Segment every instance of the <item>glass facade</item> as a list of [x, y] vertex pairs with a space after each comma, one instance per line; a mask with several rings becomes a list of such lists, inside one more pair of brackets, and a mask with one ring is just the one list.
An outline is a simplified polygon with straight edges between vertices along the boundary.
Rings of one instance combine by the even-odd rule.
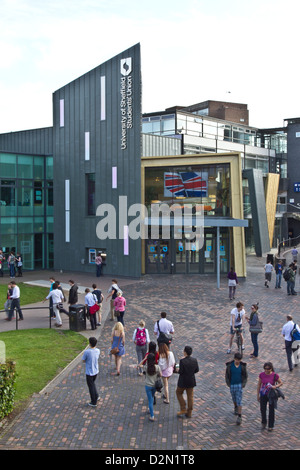
[[51, 268], [53, 263], [53, 156], [38, 156], [4, 153], [0, 153], [0, 246], [5, 254], [14, 251], [21, 254], [23, 258], [23, 268], [30, 270], [40, 268]]
[[208, 166], [200, 165], [173, 167], [166, 167], [146, 168], [145, 173], [145, 204], [149, 209], [151, 204], [162, 203], [172, 204], [181, 202], [192, 205], [196, 209], [199, 204], [204, 205], [204, 215], [211, 216], [231, 216], [230, 185], [230, 171], [229, 164], [213, 164]]
[[[230, 167], [228, 163], [223, 164], [197, 165], [145, 168], [145, 204], [150, 214], [150, 206], [163, 204], [181, 206], [185, 204], [192, 205], [195, 214], [204, 209], [204, 216], [223, 217], [231, 217], [230, 180]], [[215, 273], [217, 268], [217, 231], [216, 227], [205, 226], [203, 244], [198, 241], [194, 241], [193, 228], [184, 226], [184, 230], [171, 224], [169, 232], [169, 239], [165, 239], [164, 229], [159, 226], [159, 236], [156, 240], [152, 239], [152, 232], [150, 226], [145, 248], [145, 268], [147, 273], [165, 274], [170, 273]], [[221, 227], [220, 236], [221, 254], [220, 269], [222, 273], [228, 272], [230, 256], [230, 229]], [[174, 231], [179, 231], [180, 235]]]

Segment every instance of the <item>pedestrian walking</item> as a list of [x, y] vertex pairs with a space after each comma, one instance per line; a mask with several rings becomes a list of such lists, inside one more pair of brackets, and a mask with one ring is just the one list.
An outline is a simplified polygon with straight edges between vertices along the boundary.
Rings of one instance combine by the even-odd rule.
[[296, 261], [297, 263], [298, 252], [297, 248], [293, 248], [291, 252], [293, 261]]
[[282, 260], [278, 260], [277, 264], [275, 266], [276, 277], [276, 281], [275, 288], [281, 288], [281, 284], [282, 276], [283, 269]]
[[161, 316], [160, 320], [157, 321], [154, 326], [154, 333], [157, 337], [157, 342], [164, 341], [169, 346], [172, 340], [172, 336], [170, 336], [174, 334], [174, 327], [171, 321], [170, 321], [166, 318], [167, 316], [166, 312], [161, 312]]
[[265, 266], [264, 268], [265, 272], [265, 287], [269, 288], [269, 283], [271, 282], [272, 274], [273, 270], [274, 270], [273, 266], [271, 262], [271, 260], [269, 260]]
[[52, 289], [49, 293], [45, 300], [42, 302], [44, 302], [48, 299], [52, 298], [52, 305], [55, 322], [55, 326], [57, 327], [61, 327], [62, 325], [62, 321], [60, 315], [59, 308], [59, 304], [63, 302], [64, 297], [62, 292], [59, 288], [58, 290], [58, 286], [57, 282], [55, 282], [51, 285]]
[[284, 325], [282, 329], [282, 334], [284, 338], [285, 342], [285, 346], [289, 370], [291, 371], [293, 370], [293, 366], [292, 355], [293, 354], [292, 347], [293, 339], [291, 335], [293, 329], [294, 329], [295, 326], [297, 330], [300, 334], [300, 329], [298, 325], [297, 325], [293, 322], [293, 318], [291, 315], [287, 315], [286, 320], [287, 318], [287, 321]]
[[156, 349], [156, 344], [154, 341], [150, 341], [149, 343], [148, 350], [143, 360], [138, 364], [138, 368], [141, 368], [146, 364], [148, 355], [150, 354], [154, 354], [155, 358], [155, 363], [158, 364], [159, 356], [159, 354], [157, 350]]
[[77, 304], [78, 300], [78, 287], [73, 280], [69, 280], [70, 289], [69, 292], [68, 302], [70, 306]]
[[291, 263], [284, 274], [284, 279], [286, 280], [287, 284], [287, 295], [297, 295], [297, 293], [295, 290], [295, 272], [293, 268], [294, 267], [293, 263]]
[[231, 361], [226, 363], [226, 369], [225, 376], [226, 384], [230, 387], [230, 391], [232, 399], [234, 406], [234, 414], [237, 415], [237, 419], [236, 424], [239, 425], [242, 423], [242, 403], [243, 389], [246, 385], [248, 376], [247, 369], [247, 364], [244, 362], [242, 362], [242, 355], [238, 352], [234, 354], [234, 359]]
[[123, 325], [121, 322], [117, 322], [114, 326], [112, 330], [111, 341], [111, 353], [116, 347], [118, 351], [114, 354], [116, 370], [116, 375], [119, 376], [120, 374], [120, 370], [122, 363], [122, 357], [125, 353], [125, 334]]
[[85, 288], [85, 299], [86, 313], [88, 318], [89, 318], [91, 325], [91, 329], [94, 330], [97, 328], [96, 321], [96, 311], [98, 306], [97, 303], [97, 296], [91, 293], [89, 288]]
[[98, 289], [96, 284], [94, 283], [92, 286], [93, 289], [92, 294], [96, 295], [97, 299], [97, 304], [99, 305], [99, 309], [96, 314], [97, 316], [98, 321], [97, 322], [97, 326], [99, 326], [101, 325], [102, 309], [102, 305], [104, 297], [100, 289]]
[[143, 369], [140, 365], [147, 353], [147, 346], [150, 342], [149, 332], [148, 331], [145, 327], [145, 323], [144, 319], [139, 321], [139, 326], [134, 330], [133, 337], [133, 342], [135, 343], [138, 362], [138, 373], [141, 377], [143, 374]]
[[[258, 319], [258, 302], [257, 304], [253, 304], [251, 307], [251, 312], [250, 317], [245, 316], [245, 317], [249, 324], [250, 328], [251, 339], [253, 346], [253, 353], [250, 354], [250, 357], [258, 357], [258, 353], [259, 349], [258, 344], [258, 334], [260, 334], [254, 330], [256, 329], [254, 328], [258, 326], [259, 317]], [[254, 331], [251, 331], [252, 328]]]
[[16, 283], [15, 281], [11, 281], [11, 287], [13, 291], [11, 297], [11, 302], [8, 319], [7, 317], [6, 320], [11, 321], [13, 314], [14, 310], [16, 309], [19, 316], [19, 320], [23, 320], [24, 319], [22, 311], [20, 305], [20, 289]]
[[100, 349], [96, 347], [97, 345], [97, 339], [94, 337], [89, 337], [89, 348], [84, 351], [82, 360], [85, 364], [86, 380], [90, 395], [91, 400], [89, 406], [93, 407], [97, 407], [97, 402], [99, 398], [95, 383], [97, 376], [99, 372], [99, 366], [98, 362], [100, 354]]
[[[280, 378], [278, 374], [275, 373], [273, 365], [271, 362], [266, 362], [264, 365], [264, 372], [260, 372], [257, 387], [257, 399], [260, 403], [260, 407], [262, 428], [265, 429], [268, 421], [268, 431], [273, 431], [275, 423], [275, 408], [277, 404], [277, 394], [275, 397], [273, 391], [277, 390], [283, 383]], [[267, 406], [269, 403], [269, 415], [267, 421]]]
[[121, 292], [119, 291], [118, 290], [116, 298], [114, 300], [114, 308], [115, 314], [117, 317], [117, 321], [122, 323], [124, 327], [124, 319], [126, 303], [126, 299], [123, 297]]
[[228, 278], [229, 295], [229, 299], [231, 300], [235, 299], [236, 287], [238, 283], [237, 275], [236, 274], [233, 267], [231, 267], [229, 272], [227, 276]]
[[9, 313], [12, 301], [11, 297], [13, 293], [13, 289], [11, 283], [8, 284], [7, 294], [6, 303], [5, 301], [4, 307], [6, 314], [6, 318], [9, 318]]
[[[196, 381], [195, 374], [199, 372], [199, 368], [198, 364], [197, 359], [192, 357], [192, 347], [186, 345], [183, 352], [184, 357], [179, 361], [179, 368], [177, 371], [179, 375], [176, 391], [176, 395], [180, 406], [180, 410], [177, 414], [177, 416], [181, 416], [185, 415], [187, 418], [191, 418], [193, 409], [194, 399], [194, 388], [196, 385]], [[186, 391], [187, 400], [186, 402], [183, 396]]]
[[169, 350], [168, 346], [164, 343], [159, 343], [158, 349], [159, 355], [158, 365], [160, 366], [162, 377], [164, 388], [164, 403], [169, 405], [169, 391], [168, 382], [173, 373], [175, 364], [175, 360], [173, 352]]
[[155, 358], [154, 354], [150, 353], [147, 360], [147, 366], [145, 376], [145, 389], [148, 400], [148, 404], [150, 415], [149, 420], [154, 422], [154, 410], [153, 405], [156, 403], [155, 398], [155, 391], [156, 393], [155, 383], [159, 376], [161, 378], [161, 370], [159, 365], [155, 364]]
[[115, 314], [114, 305], [114, 301], [117, 296], [117, 293], [120, 291], [122, 295], [122, 292], [118, 285], [118, 283], [116, 279], [112, 279], [112, 284], [108, 290], [108, 294], [106, 299], [107, 301], [109, 297], [110, 299], [110, 312], [111, 316], [110, 321], [114, 321]]

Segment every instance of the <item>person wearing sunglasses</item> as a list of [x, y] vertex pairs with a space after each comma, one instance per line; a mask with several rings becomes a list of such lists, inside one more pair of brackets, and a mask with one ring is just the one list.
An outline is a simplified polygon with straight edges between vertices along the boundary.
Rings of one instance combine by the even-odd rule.
[[273, 365], [271, 362], [266, 362], [264, 365], [264, 371], [259, 374], [257, 389], [257, 398], [260, 403], [260, 407], [262, 422], [262, 429], [265, 429], [267, 425], [267, 404], [269, 403], [268, 430], [269, 431], [273, 431], [274, 426], [275, 422], [275, 409], [277, 401], [276, 397], [274, 397], [274, 391], [281, 387], [283, 383], [278, 374], [275, 373]]

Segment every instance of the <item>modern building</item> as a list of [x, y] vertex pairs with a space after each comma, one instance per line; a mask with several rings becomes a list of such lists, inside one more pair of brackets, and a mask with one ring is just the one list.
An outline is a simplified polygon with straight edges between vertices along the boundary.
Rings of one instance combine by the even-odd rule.
[[[277, 212], [279, 175], [284, 171], [284, 156], [273, 147], [274, 134], [249, 126], [249, 112], [245, 104], [208, 101], [185, 107], [176, 106], [165, 111], [141, 115], [141, 67], [140, 48], [137, 44], [59, 89], [53, 93], [53, 126], [48, 128], [0, 134], [1, 194], [0, 217], [0, 244], [7, 252], [12, 249], [23, 252], [25, 269], [50, 268], [58, 270], [94, 272], [96, 252], [100, 251], [105, 261], [104, 273], [113, 275], [138, 277], [145, 273], [226, 273], [233, 264], [239, 276], [246, 276], [245, 254], [247, 250], [261, 254], [267, 252], [283, 228]], [[202, 239], [195, 238], [201, 214]], [[185, 219], [184, 211], [188, 205], [192, 213]], [[178, 212], [169, 209], [175, 204]], [[166, 225], [170, 232], [166, 237]], [[164, 205], [160, 212], [154, 211]]]

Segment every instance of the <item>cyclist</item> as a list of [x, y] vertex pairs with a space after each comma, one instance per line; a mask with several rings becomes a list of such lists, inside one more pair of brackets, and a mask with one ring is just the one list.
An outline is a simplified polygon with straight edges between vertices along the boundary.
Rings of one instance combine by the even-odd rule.
[[[242, 326], [243, 318], [245, 314], [244, 305], [241, 301], [236, 304], [236, 307], [231, 310], [230, 321], [230, 334], [231, 336], [229, 345], [229, 349], [227, 350], [227, 354], [230, 354], [235, 333], [234, 329], [238, 329], [241, 330]], [[242, 346], [242, 350], [244, 350], [245, 349], [244, 344], [244, 340], [243, 335], [241, 332], [240, 335]]]

